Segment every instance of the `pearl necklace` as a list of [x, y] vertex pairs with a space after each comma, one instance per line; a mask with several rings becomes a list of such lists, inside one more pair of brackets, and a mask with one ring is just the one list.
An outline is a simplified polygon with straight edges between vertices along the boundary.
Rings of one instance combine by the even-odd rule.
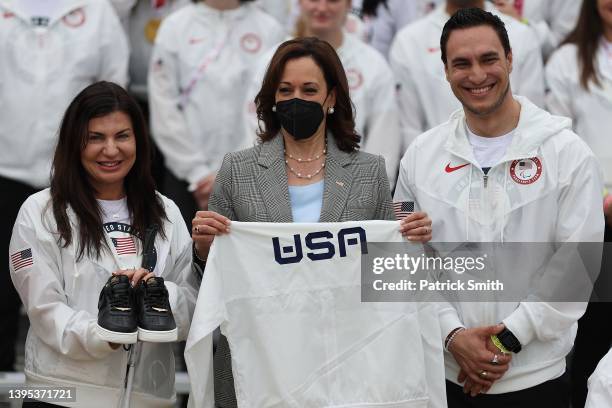
[[301, 172], [297, 172], [294, 168], [290, 166], [288, 160], [284, 160], [290, 172], [294, 174], [297, 177], [301, 179], [311, 179], [311, 178], [316, 176], [317, 175], [323, 170], [325, 166], [325, 162], [323, 160], [323, 162], [318, 170], [311, 174], [307, 174], [303, 175]]
[[299, 163], [308, 163], [317, 160], [326, 155], [327, 147], [327, 141], [325, 141], [325, 145], [322, 153], [318, 154], [312, 158], [301, 158], [293, 156], [284, 149], [285, 161], [286, 165], [290, 172], [298, 178], [303, 179], [311, 179], [316, 176], [324, 169], [325, 165], [325, 161], [324, 159], [321, 165], [314, 173], [310, 174], [303, 174], [300, 172], [295, 170], [289, 163], [289, 159], [296, 161]]
[[303, 158], [295, 157], [289, 153], [285, 150], [284, 151], [285, 156], [286, 156], [290, 159], [294, 160], [300, 163], [304, 162], [304, 163], [308, 162], [312, 162], [319, 159], [322, 156], [326, 154], [326, 145], [321, 153], [312, 158]]

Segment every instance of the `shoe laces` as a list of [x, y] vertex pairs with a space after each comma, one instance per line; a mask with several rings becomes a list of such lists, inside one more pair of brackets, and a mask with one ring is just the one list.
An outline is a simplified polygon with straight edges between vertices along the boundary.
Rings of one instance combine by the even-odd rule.
[[155, 283], [151, 284], [147, 281], [147, 286], [146, 295], [144, 299], [145, 306], [149, 308], [154, 307], [162, 309], [167, 309], [166, 303], [167, 297], [165, 288], [166, 287], [156, 281]]
[[130, 288], [129, 284], [119, 283], [117, 284], [111, 285], [111, 291], [112, 295], [110, 298], [110, 305], [113, 307], [117, 307], [126, 308], [131, 307], [130, 302]]

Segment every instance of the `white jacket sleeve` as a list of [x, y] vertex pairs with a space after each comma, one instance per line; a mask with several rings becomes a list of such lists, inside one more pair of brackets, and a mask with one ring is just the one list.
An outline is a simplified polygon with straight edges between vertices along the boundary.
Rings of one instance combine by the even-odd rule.
[[568, 62], [564, 60], [563, 55], [559, 50], [552, 55], [547, 64], [545, 71], [545, 77], [548, 90], [546, 97], [546, 107], [552, 114], [575, 118], [572, 101], [573, 97], [571, 93], [571, 85], [576, 79], [567, 78], [565, 71], [565, 66]]
[[100, 338], [96, 331], [97, 317], [83, 310], [75, 310], [69, 306], [64, 288], [60, 250], [53, 236], [36, 230], [43, 230], [40, 226], [40, 211], [33, 211], [27, 207], [28, 200], [19, 213], [12, 233], [9, 254], [12, 255], [24, 250], [31, 249], [32, 265], [15, 269], [15, 265], [11, 262], [10, 269], [12, 281], [26, 309], [31, 328], [39, 339], [59, 353], [76, 360], [91, 360], [104, 358], [113, 351], [108, 343]]
[[380, 68], [368, 90], [368, 106], [372, 108], [365, 112], [356, 112], [357, 115], [367, 115], [365, 123], [365, 131], [363, 137], [362, 150], [369, 153], [381, 155], [385, 158], [386, 168], [390, 186], [394, 186], [397, 175], [399, 160], [403, 145], [401, 137], [397, 105], [395, 98], [391, 97], [395, 91], [395, 84], [392, 72], [385, 61], [381, 60]]
[[[416, 144], [412, 144], [406, 152], [400, 163], [400, 169], [393, 202], [414, 202], [414, 211], [427, 211], [427, 208], [421, 208], [416, 198], [415, 190], [414, 169], [415, 158], [418, 154], [418, 149]], [[455, 308], [449, 302], [441, 301], [436, 304], [440, 328], [441, 341], [444, 342], [447, 336], [453, 329], [464, 326]]]
[[128, 39], [118, 18], [111, 6], [105, 1], [99, 3], [103, 14], [100, 25], [100, 49], [96, 51], [102, 55], [97, 80], [103, 80], [117, 83], [123, 87], [127, 87], [128, 82], [129, 46]]
[[585, 408], [607, 408], [612, 406], [612, 352], [608, 352], [599, 363], [593, 374], [588, 378], [588, 393], [586, 401]]
[[172, 50], [173, 36], [172, 27], [165, 19], [160, 27], [152, 54], [148, 77], [149, 101], [152, 132], [153, 137], [164, 155], [169, 168], [178, 178], [194, 184], [214, 171], [201, 158], [206, 152], [199, 151], [188, 126], [186, 117], [179, 107], [180, 103], [179, 58], [178, 54]]
[[[525, 51], [520, 65], [515, 65], [513, 68], [518, 71], [514, 77], [519, 80], [513, 83], [513, 92], [526, 97], [539, 107], [544, 108], [545, 100], [545, 84], [543, 62], [541, 51], [537, 44], [537, 39], [528, 31], [529, 35], [525, 35]], [[516, 64], [516, 58], [513, 62]]]
[[582, 2], [574, 0], [542, 0], [546, 2], [548, 20], [544, 19], [537, 21], [529, 21], [529, 25], [533, 28], [537, 35], [544, 56], [547, 57], [553, 52], [575, 26]]
[[173, 264], [171, 268], [165, 268], [162, 273], [169, 296], [170, 305], [174, 316], [178, 331], [178, 341], [182, 341], [186, 340], [195, 306], [199, 284], [199, 279], [198, 275], [193, 267], [192, 258], [192, 241], [179, 210], [173, 202], [166, 206], [166, 212], [171, 222], [169, 224], [174, 228], [170, 250], [173, 254]]
[[425, 113], [419, 100], [415, 82], [419, 78], [414, 78], [409, 57], [404, 51], [397, 37], [391, 48], [389, 55], [390, 64], [394, 74], [397, 85], [397, 91], [400, 119], [400, 124], [403, 141], [403, 146], [402, 150], [405, 150], [415, 138], [426, 130], [426, 120]]
[[220, 267], [223, 261], [216, 256], [213, 243], [198, 296], [192, 324], [189, 333], [185, 349], [185, 360], [189, 374], [191, 389], [188, 406], [190, 408], [214, 408], [214, 404], [212, 339], [214, 330], [221, 324], [227, 320], [227, 312], [223, 297], [223, 279]]
[[256, 65], [253, 70], [253, 74], [249, 82], [244, 101], [243, 108], [243, 121], [245, 129], [244, 137], [248, 147], [253, 146], [257, 139], [257, 132], [259, 128], [259, 123], [256, 111], [256, 106], [254, 100], [261, 88], [264, 77], [272, 55], [268, 52], [265, 52], [257, 61]]
[[[591, 288], [580, 288], [592, 281], [586, 276], [571, 277], [571, 283], [575, 288], [568, 288], [568, 275], [577, 275], [582, 264], [577, 252], [567, 251], [577, 246], [570, 243], [598, 243], [603, 241], [604, 225], [603, 212], [601, 208], [601, 194], [603, 187], [601, 172], [594, 156], [581, 140], [565, 147], [560, 153], [559, 162], [570, 168], [567, 172], [560, 170], [559, 182], [562, 187], [559, 196], [559, 206], [557, 220], [556, 242], [563, 245], [554, 253], [543, 273], [537, 288], [503, 322], [513, 333], [524, 347], [535, 339], [542, 341], [553, 340], [570, 328], [584, 313], [587, 303], [576, 297], [577, 302], [554, 302], [538, 301], [540, 293], [572, 293], [586, 290], [580, 294], [589, 293]], [[575, 153], [589, 151], [581, 158], [577, 158]]]

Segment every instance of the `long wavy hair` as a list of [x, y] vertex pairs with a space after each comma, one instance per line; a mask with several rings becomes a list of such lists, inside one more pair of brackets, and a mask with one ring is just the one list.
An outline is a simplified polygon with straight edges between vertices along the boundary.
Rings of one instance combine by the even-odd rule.
[[276, 137], [281, 128], [281, 124], [272, 108], [275, 104], [275, 96], [286, 65], [288, 61], [304, 57], [311, 57], [323, 73], [328, 91], [335, 90], [336, 96], [335, 113], [331, 115], [326, 115], [326, 129], [331, 130], [339, 150], [350, 152], [358, 149], [361, 138], [355, 131], [354, 108], [349, 96], [349, 88], [345, 71], [339, 58], [332, 46], [326, 42], [313, 37], [307, 37], [286, 41], [280, 45], [271, 60], [263, 80], [262, 86], [255, 99], [257, 116], [261, 124], [257, 133], [262, 143]]
[[564, 41], [563, 44], [569, 43], [577, 45], [580, 71], [580, 85], [587, 91], [591, 81], [597, 86], [601, 86], [595, 66], [595, 61], [600, 39], [603, 33], [603, 24], [597, 8], [597, 0], [584, 0], [582, 4], [577, 24]]
[[[114, 112], [122, 112], [130, 117], [136, 142], [136, 161], [123, 181], [134, 234], [142, 238], [146, 228], [154, 224], [160, 226], [160, 235], [165, 236], [162, 220], [167, 219], [162, 200], [155, 190], [155, 185], [151, 172], [151, 147], [143, 114], [135, 100], [120, 86], [109, 82], [97, 82], [83, 89], [70, 104], [62, 119], [58, 142], [53, 159], [51, 179], [51, 206], [59, 234], [58, 244], [65, 248], [72, 243], [78, 234], [77, 259], [81, 259], [85, 253], [89, 257], [99, 258], [103, 246], [107, 247], [103, 229], [100, 206], [96, 200], [96, 192], [81, 162], [81, 154], [88, 141], [88, 126], [91, 119], [105, 116]], [[69, 208], [75, 213], [77, 221], [77, 230], [73, 231], [68, 214]]]

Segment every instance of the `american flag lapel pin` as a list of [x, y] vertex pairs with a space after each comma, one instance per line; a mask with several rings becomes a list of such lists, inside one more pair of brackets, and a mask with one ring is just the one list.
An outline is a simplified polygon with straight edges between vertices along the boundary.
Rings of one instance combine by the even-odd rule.
[[401, 220], [410, 214], [414, 212], [414, 202], [412, 201], [401, 201], [399, 202], [393, 202], [393, 209], [397, 220]]

